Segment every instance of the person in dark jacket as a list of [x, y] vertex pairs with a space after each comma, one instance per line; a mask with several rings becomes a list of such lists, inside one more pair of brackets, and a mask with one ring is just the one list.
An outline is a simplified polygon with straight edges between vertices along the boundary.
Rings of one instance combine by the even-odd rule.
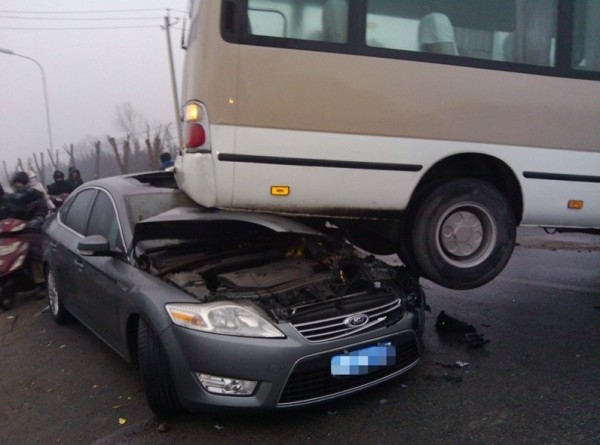
[[83, 184], [83, 180], [82, 180], [80, 172], [78, 169], [72, 167], [70, 168], [69, 169], [69, 174], [68, 181], [67, 181], [71, 188], [71, 191], [75, 190], [77, 187]]
[[69, 182], [65, 181], [65, 176], [63, 172], [59, 170], [56, 170], [53, 175], [54, 183], [47, 185], [48, 194], [52, 196], [57, 196], [66, 193], [70, 193], [72, 190], [71, 186]]
[[160, 161], [159, 170], [163, 171], [167, 170], [171, 170], [174, 165], [174, 162], [171, 157], [171, 154], [167, 152], [162, 152], [159, 156]]
[[31, 187], [28, 175], [24, 172], [17, 172], [11, 179], [11, 185], [13, 192], [7, 199], [7, 204], [6, 217], [11, 217], [27, 221], [27, 228], [40, 229], [48, 213], [48, 209], [45, 197], [43, 193]]

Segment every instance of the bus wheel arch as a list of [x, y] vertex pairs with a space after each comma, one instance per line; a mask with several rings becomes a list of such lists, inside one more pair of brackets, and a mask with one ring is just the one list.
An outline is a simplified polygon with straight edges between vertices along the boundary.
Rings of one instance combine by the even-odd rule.
[[419, 182], [410, 200], [409, 207], [414, 206], [416, 201], [419, 197], [419, 192], [437, 182], [451, 179], [464, 178], [479, 179], [491, 184], [504, 194], [511, 204], [518, 225], [521, 221], [523, 213], [523, 198], [521, 186], [514, 171], [502, 160], [490, 155], [475, 153], [465, 153], [451, 156], [438, 161], [428, 169]]
[[456, 289], [468, 289], [480, 286], [491, 280], [503, 269], [511, 255], [515, 242], [517, 225], [522, 213], [522, 199], [520, 187], [514, 174], [504, 163], [492, 157], [474, 154], [457, 156], [440, 161], [425, 174], [413, 195], [404, 217], [398, 252], [403, 262], [417, 273], [445, 287]]

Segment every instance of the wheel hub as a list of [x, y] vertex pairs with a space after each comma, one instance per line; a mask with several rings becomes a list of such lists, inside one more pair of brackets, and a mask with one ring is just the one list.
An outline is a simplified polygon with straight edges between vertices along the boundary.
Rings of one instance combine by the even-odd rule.
[[449, 253], [457, 257], [465, 257], [471, 255], [479, 249], [483, 240], [483, 227], [481, 222], [476, 215], [468, 211], [460, 211], [453, 214], [443, 222], [441, 233], [441, 243], [443, 248]]

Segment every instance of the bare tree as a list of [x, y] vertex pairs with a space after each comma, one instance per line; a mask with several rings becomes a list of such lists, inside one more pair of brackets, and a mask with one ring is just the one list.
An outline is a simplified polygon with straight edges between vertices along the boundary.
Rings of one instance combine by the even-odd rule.
[[55, 156], [53, 156], [52, 152], [49, 148], [47, 151], [49, 156], [50, 162], [53, 168], [54, 171], [59, 170], [59, 153], [58, 148], [55, 152]]
[[6, 162], [4, 159], [2, 162], [3, 163], [3, 167], [6, 180], [7, 185], [9, 182], [10, 184], [10, 178], [7, 167]]
[[[146, 129], [146, 135], [145, 142], [149, 165], [151, 169], [155, 168], [159, 165], [160, 161], [160, 155], [164, 148], [164, 144], [165, 140], [161, 135], [162, 126], [159, 126], [157, 130], [154, 134], [154, 136], [151, 136], [149, 124]], [[168, 125], [164, 132], [166, 133], [168, 130]]]
[[96, 179], [100, 178], [100, 172], [101, 150], [101, 144], [100, 140], [95, 140], [92, 144], [94, 148], [94, 179]]
[[33, 153], [33, 158], [35, 165], [35, 171], [39, 179], [41, 184], [46, 184], [45, 168], [44, 153], [40, 151], [40, 162], [38, 162], [37, 154]]
[[130, 136], [128, 135], [123, 141], [122, 149], [123, 155], [120, 154], [115, 137], [107, 136], [108, 141], [112, 148], [117, 163], [121, 174], [128, 173], [129, 167], [130, 143]]
[[145, 119], [141, 113], [134, 109], [130, 102], [125, 102], [117, 106], [117, 112], [116, 123], [118, 128], [128, 135], [135, 137], [135, 135], [142, 132], [145, 125]]
[[74, 145], [75, 144], [71, 144], [67, 147], [66, 143], [63, 145], [63, 150], [68, 154], [69, 158], [69, 167], [75, 167]]

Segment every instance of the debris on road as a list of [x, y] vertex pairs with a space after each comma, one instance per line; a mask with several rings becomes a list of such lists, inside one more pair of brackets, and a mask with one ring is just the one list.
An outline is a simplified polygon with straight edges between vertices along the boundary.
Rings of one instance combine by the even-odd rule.
[[437, 318], [436, 322], [435, 327], [438, 332], [453, 333], [471, 333], [477, 331], [472, 325], [457, 319], [446, 314], [445, 311], [441, 311]]
[[[456, 342], [466, 342], [469, 348], [477, 348], [489, 343], [490, 339], [485, 339], [482, 334], [479, 334], [473, 325], [448, 315], [443, 311], [441, 311], [436, 320], [435, 327], [439, 335], [445, 335], [454, 336]], [[462, 334], [462, 338], [455, 336]]]
[[485, 339], [482, 335], [476, 332], [472, 333], [465, 334], [465, 338], [470, 348], [477, 348], [489, 343], [490, 339]]

